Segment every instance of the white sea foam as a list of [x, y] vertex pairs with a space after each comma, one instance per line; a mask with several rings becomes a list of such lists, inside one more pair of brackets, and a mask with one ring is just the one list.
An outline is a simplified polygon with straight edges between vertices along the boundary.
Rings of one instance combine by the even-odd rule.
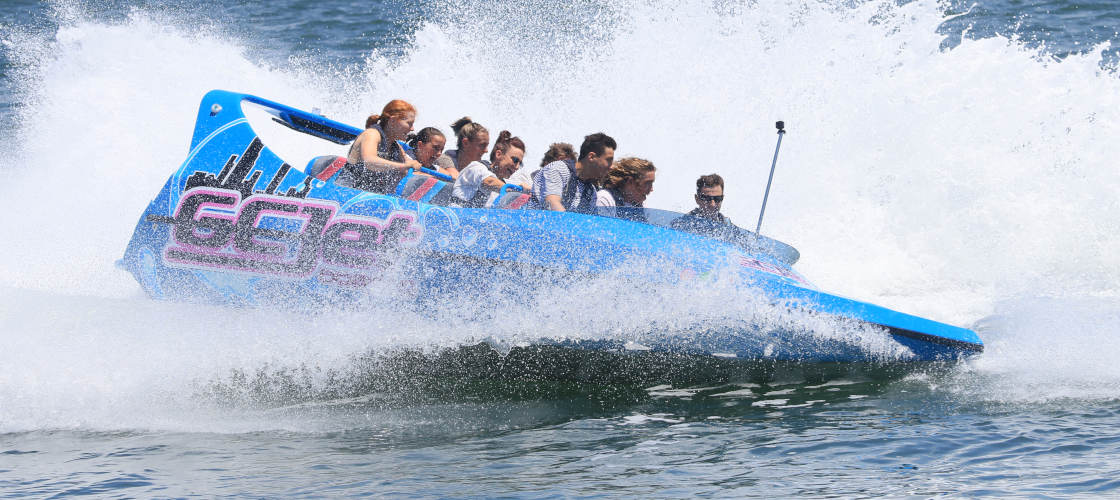
[[[274, 320], [268, 312], [247, 312], [219, 338], [211, 331], [225, 323], [213, 308], [148, 303], [129, 275], [113, 268], [143, 208], [183, 158], [200, 96], [212, 88], [243, 90], [357, 124], [391, 98], [405, 97], [421, 109], [418, 124], [442, 127], [466, 113], [495, 130], [508, 129], [526, 139], [532, 163], [551, 141], [579, 142], [584, 134], [602, 129], [619, 139], [619, 156], [642, 155], [660, 166], [650, 206], [687, 210], [695, 176], [716, 171], [728, 180], [725, 212], [743, 226], [753, 226], [774, 147], [774, 120], [788, 125], [763, 232], [799, 246], [804, 257], [798, 267], [824, 289], [966, 326], [997, 313], [981, 327], [989, 351], [971, 366], [979, 375], [1010, 382], [987, 387], [996, 398], [1018, 386], [1044, 396], [1116, 397], [1117, 311], [1115, 284], [1120, 280], [1120, 173], [1113, 164], [1120, 119], [1120, 78], [1100, 68], [1100, 49], [1058, 61], [1004, 37], [968, 40], [947, 51], [937, 30], [944, 17], [932, 2], [871, 1], [843, 7], [808, 1], [740, 6], [684, 1], [665, 7], [638, 2], [613, 4], [575, 30], [562, 8], [540, 5], [530, 24], [479, 9], [475, 24], [433, 23], [420, 27], [404, 60], [371, 54], [361, 66], [321, 67], [306, 57], [285, 65], [268, 65], [247, 55], [256, 43], [138, 10], [116, 24], [88, 21], [79, 8], [57, 9], [59, 28], [53, 39], [6, 28], [7, 51], [21, 59], [16, 84], [24, 109], [2, 156], [0, 282], [9, 298], [31, 297], [4, 311], [1, 395], [22, 404], [0, 409], [0, 427], [19, 421], [54, 425], [107, 424], [120, 415], [98, 407], [183, 392], [187, 384], [241, 367], [282, 366], [345, 367], [348, 355], [379, 345], [456, 341], [496, 334], [486, 328], [441, 330], [418, 317], [398, 321], [425, 333], [401, 340], [371, 319], [358, 319], [360, 328], [308, 319]], [[608, 325], [623, 337], [649, 322], [667, 323], [740, 314], [717, 290], [691, 295], [671, 290], [642, 293], [597, 317], [564, 315], [581, 309], [576, 297], [553, 297], [558, 315], [531, 320], [561, 336]], [[525, 331], [510, 326], [496, 331], [512, 340]], [[660, 293], [669, 294], [652, 311], [645, 301]]]
[[1120, 299], [1113, 297], [1076, 297], [1072, 298], [1043, 298], [1010, 300], [997, 306], [998, 314], [986, 319], [980, 330], [987, 345], [985, 354], [954, 375], [942, 388], [968, 398], [1019, 403], [1052, 402], [1067, 400], [1110, 400], [1120, 397], [1120, 365], [1115, 361], [1120, 352]]

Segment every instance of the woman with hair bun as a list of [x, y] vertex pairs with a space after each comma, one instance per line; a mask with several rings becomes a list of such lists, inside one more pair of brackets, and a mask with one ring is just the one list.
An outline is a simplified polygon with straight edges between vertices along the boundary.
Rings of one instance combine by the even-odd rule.
[[653, 190], [653, 184], [655, 180], [656, 168], [653, 163], [640, 158], [628, 157], [615, 162], [611, 167], [604, 182], [604, 187], [597, 192], [596, 203], [597, 207], [642, 207], [646, 198]]
[[397, 141], [405, 139], [412, 130], [416, 115], [416, 109], [406, 101], [397, 99], [387, 103], [380, 114], [370, 115], [366, 122], [366, 128], [354, 141], [349, 151], [346, 164], [335, 183], [340, 185], [385, 194], [391, 193], [410, 168], [419, 168], [421, 163], [407, 156]]
[[473, 162], [489, 163], [481, 158], [486, 153], [489, 142], [489, 134], [486, 128], [469, 117], [463, 117], [450, 125], [457, 138], [457, 149], [444, 152], [436, 161], [441, 171], [455, 178]]
[[408, 156], [418, 161], [423, 167], [428, 168], [435, 169], [435, 161], [442, 153], [447, 140], [444, 135], [439, 129], [432, 127], [425, 127], [415, 134], [409, 134], [407, 142], [412, 149], [405, 151]]
[[[525, 153], [525, 145], [520, 138], [511, 136], [510, 132], [502, 130], [494, 145], [489, 165], [479, 161], [473, 161], [460, 172], [453, 187], [452, 196], [453, 203], [462, 207], [479, 208], [487, 206], [506, 183], [508, 178], [522, 166]], [[526, 185], [521, 187], [527, 191], [531, 187]]]

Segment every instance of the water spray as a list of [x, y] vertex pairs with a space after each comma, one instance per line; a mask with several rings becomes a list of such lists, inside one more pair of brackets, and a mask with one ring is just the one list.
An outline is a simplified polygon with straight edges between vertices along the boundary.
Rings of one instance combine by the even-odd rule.
[[759, 234], [772, 181], [781, 144], [782, 138], [786, 132], [784, 128], [784, 121], [777, 121], [776, 125], [778, 137], [777, 143], [766, 187], [758, 221], [755, 232]]

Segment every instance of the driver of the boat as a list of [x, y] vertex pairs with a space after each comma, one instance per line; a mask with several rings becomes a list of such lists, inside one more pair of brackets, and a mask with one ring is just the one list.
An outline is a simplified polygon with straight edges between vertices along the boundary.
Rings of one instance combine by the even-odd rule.
[[408, 133], [412, 131], [416, 115], [416, 109], [408, 102], [397, 99], [386, 104], [380, 115], [374, 114], [367, 119], [366, 128], [354, 141], [348, 154], [347, 162], [335, 183], [340, 185], [380, 193], [390, 193], [406, 174], [408, 169], [419, 169], [421, 164], [407, 155], [397, 141], [405, 139]]
[[731, 220], [720, 212], [724, 194], [724, 181], [721, 176], [715, 173], [701, 176], [696, 182], [697, 190], [694, 198], [698, 207], [687, 214], [704, 218], [723, 224], [731, 224]]

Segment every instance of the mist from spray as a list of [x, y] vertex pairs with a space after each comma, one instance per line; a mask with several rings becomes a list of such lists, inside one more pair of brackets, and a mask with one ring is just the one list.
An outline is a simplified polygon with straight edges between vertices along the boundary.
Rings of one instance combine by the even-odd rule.
[[[633, 1], [578, 8], [533, 3], [531, 17], [465, 2], [446, 6], [442, 18], [417, 27], [410, 49], [399, 59], [372, 52], [361, 65], [338, 67], [302, 57], [285, 64], [267, 64], [248, 56], [255, 42], [236, 39], [219, 29], [140, 10], [114, 22], [88, 20], [78, 3], [57, 3], [55, 34], [9, 27], [3, 33], [6, 51], [19, 62], [15, 79], [21, 110], [13, 136], [3, 145], [0, 230], [7, 236], [0, 250], [0, 288], [6, 297], [1, 391], [28, 411], [0, 414], [0, 426], [108, 425], [119, 420], [121, 406], [134, 408], [135, 425], [156, 425], [171, 412], [147, 410], [171, 406], [198, 381], [265, 366], [345, 372], [354, 354], [386, 346], [449, 345], [496, 335], [514, 342], [524, 330], [445, 324], [463, 310], [449, 309], [442, 319], [395, 311], [393, 328], [378, 319], [386, 308], [355, 318], [285, 316], [274, 311], [239, 311], [234, 315], [197, 305], [150, 303], [127, 274], [113, 268], [142, 209], [184, 157], [199, 98], [211, 88], [239, 89], [355, 124], [393, 98], [405, 97], [421, 109], [417, 125], [445, 127], [463, 114], [525, 138], [531, 163], [551, 141], [579, 142], [584, 134], [602, 130], [619, 140], [618, 156], [642, 156], [658, 164], [658, 184], [647, 205], [686, 211], [696, 176], [717, 171], [728, 180], [724, 211], [743, 227], [754, 222], [776, 138], [772, 122], [784, 119], [788, 128], [762, 232], [799, 246], [804, 257], [798, 268], [824, 289], [966, 326], [990, 316], [1011, 319], [977, 323], [990, 348], [974, 369], [1015, 380], [1028, 371], [1041, 374], [1031, 397], [981, 388], [973, 396], [1020, 399], [1064, 397], [1087, 380], [1100, 390], [1075, 392], [1089, 398], [1115, 397], [1120, 374], [1099, 369], [1088, 379], [1078, 359], [1105, 364], [1120, 352], [1114, 286], [1120, 276], [1120, 173], [1109, 163], [1120, 118], [1120, 79], [1099, 67], [1104, 47], [1057, 61], [1004, 36], [965, 41], [942, 50], [942, 10], [933, 2], [871, 1], [841, 6], [815, 1], [737, 5], [684, 1], [668, 7]], [[715, 292], [664, 291], [674, 302], [614, 287], [620, 305], [573, 328], [583, 304], [558, 293], [548, 314], [526, 308], [528, 322], [562, 336], [603, 328], [621, 337], [682, 317], [719, 319], [769, 314]], [[1062, 355], [1039, 357], [1023, 345], [1044, 345]]]

